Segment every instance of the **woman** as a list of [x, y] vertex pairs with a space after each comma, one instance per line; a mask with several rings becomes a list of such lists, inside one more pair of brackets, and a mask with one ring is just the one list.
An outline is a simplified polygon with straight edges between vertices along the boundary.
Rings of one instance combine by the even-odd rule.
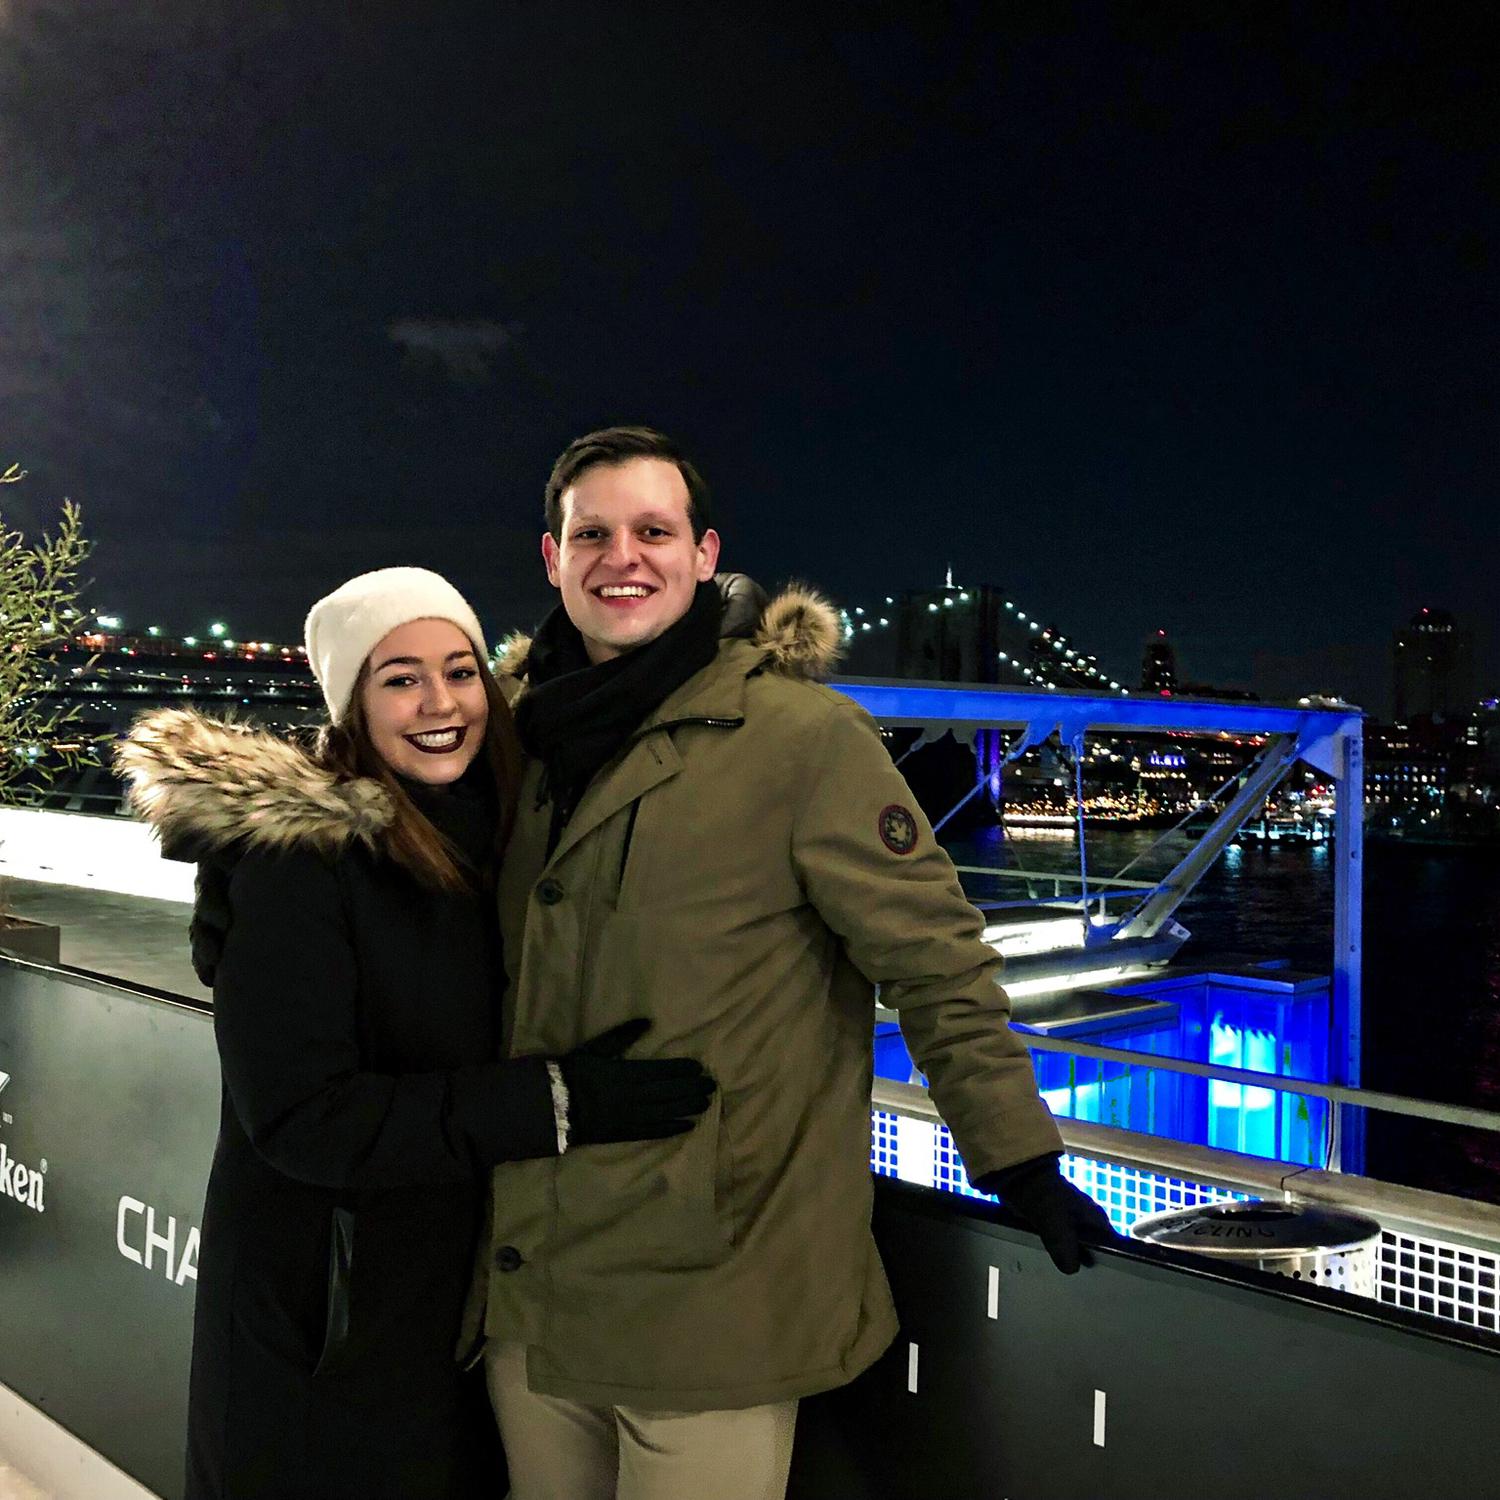
[[175, 846], [236, 854], [229, 889], [231, 920], [214, 982], [214, 1023], [224, 1082], [221, 1122], [205, 1203], [189, 1400], [188, 1496], [420, 1500], [505, 1493], [482, 1382], [455, 1362], [455, 1342], [492, 1166], [604, 1141], [654, 1137], [686, 1130], [708, 1102], [713, 1084], [693, 1061], [621, 1058], [646, 1025], [633, 1022], [564, 1057], [499, 1060], [502, 974], [491, 888], [513, 808], [520, 758], [509, 712], [486, 665], [484, 639], [474, 612], [446, 580], [422, 569], [392, 568], [359, 576], [316, 604], [306, 620], [306, 650], [332, 718], [311, 755], [273, 736], [170, 709], [143, 718], [118, 756], [136, 807]]

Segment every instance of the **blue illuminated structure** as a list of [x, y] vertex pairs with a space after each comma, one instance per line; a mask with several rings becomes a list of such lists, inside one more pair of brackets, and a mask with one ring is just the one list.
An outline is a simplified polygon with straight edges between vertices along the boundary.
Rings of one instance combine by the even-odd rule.
[[[1143, 1052], [1358, 1087], [1361, 1068], [1361, 894], [1363, 807], [1362, 713], [1351, 705], [1322, 699], [1291, 705], [1070, 693], [995, 686], [841, 679], [833, 683], [887, 727], [917, 727], [930, 737], [948, 731], [974, 738], [977, 780], [969, 796], [997, 788], [1001, 766], [1056, 735], [1080, 767], [1085, 735], [1169, 732], [1240, 736], [1257, 742], [1259, 751], [1230, 788], [1214, 822], [1171, 871], [1156, 882], [1090, 881], [1081, 837], [1077, 896], [1002, 903], [1011, 908], [1030, 904], [1050, 915], [1069, 911], [1080, 924], [1079, 940], [1065, 948], [1008, 959], [1006, 975], [1013, 988], [1033, 991], [1051, 985], [1130, 1001], [1091, 1019], [1086, 1005], [1047, 1023], [1052, 1037], [1082, 1036]], [[1334, 786], [1334, 945], [1328, 983], [1259, 974], [1174, 973], [1161, 968], [1188, 934], [1171, 917], [1204, 872], [1300, 760], [1320, 772]], [[1363, 1111], [1344, 1104], [1331, 1113], [1320, 1100], [1053, 1054], [1036, 1054], [1040, 1084], [1056, 1112], [1242, 1151], [1358, 1171], [1363, 1163]], [[898, 1034], [886, 1023], [877, 1031], [877, 1072], [904, 1082], [911, 1068]], [[1028, 1024], [1025, 1003], [1017, 1005], [1018, 1025]], [[1083, 830], [1082, 795], [1077, 800], [1080, 836]]]

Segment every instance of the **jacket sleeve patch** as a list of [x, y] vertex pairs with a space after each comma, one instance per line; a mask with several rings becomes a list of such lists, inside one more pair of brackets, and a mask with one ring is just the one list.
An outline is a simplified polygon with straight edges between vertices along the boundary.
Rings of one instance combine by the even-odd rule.
[[877, 823], [880, 838], [889, 850], [898, 855], [906, 855], [912, 852], [917, 843], [918, 825], [912, 812], [901, 804], [889, 804], [880, 812]]

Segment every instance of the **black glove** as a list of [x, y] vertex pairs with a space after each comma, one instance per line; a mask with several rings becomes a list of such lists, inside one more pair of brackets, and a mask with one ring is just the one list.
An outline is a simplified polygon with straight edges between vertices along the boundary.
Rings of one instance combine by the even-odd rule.
[[569, 1094], [569, 1146], [671, 1137], [688, 1131], [708, 1105], [717, 1085], [697, 1061], [688, 1058], [628, 1059], [621, 1055], [649, 1029], [650, 1020], [638, 1017], [604, 1032], [556, 1060]]
[[1105, 1211], [1091, 1198], [1077, 1189], [1060, 1174], [1058, 1153], [1052, 1153], [983, 1175], [972, 1184], [982, 1192], [998, 1195], [1036, 1232], [1056, 1267], [1065, 1274], [1074, 1274], [1082, 1267], [1094, 1264], [1086, 1242], [1106, 1242], [1116, 1236]]

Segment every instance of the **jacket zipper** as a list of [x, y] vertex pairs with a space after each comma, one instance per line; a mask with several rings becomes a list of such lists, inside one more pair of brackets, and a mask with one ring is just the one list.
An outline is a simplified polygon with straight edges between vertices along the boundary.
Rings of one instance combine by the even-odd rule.
[[688, 716], [641, 727], [631, 735], [631, 744], [648, 734], [663, 730], [670, 730], [686, 725], [694, 724], [715, 727], [733, 728], [742, 726], [745, 721], [743, 717], [725, 718], [705, 716]]

